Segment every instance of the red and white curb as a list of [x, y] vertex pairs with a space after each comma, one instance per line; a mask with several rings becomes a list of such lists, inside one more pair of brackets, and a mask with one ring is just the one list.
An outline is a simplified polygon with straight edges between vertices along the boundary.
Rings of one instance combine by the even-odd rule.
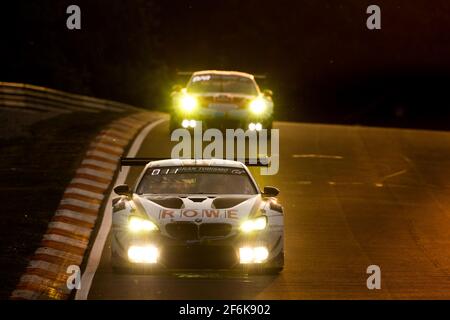
[[12, 294], [10, 299], [67, 299], [71, 292], [66, 283], [69, 276], [66, 269], [72, 265], [80, 266], [84, 256], [101, 207], [119, 164], [119, 160], [129, 143], [133, 140], [140, 129], [150, 122], [154, 124], [160, 123], [166, 119], [157, 120], [154, 113], [146, 112], [140, 112], [112, 122], [107, 128], [101, 131], [90, 145], [84, 158], [75, 173], [65, 192], [42, 240], [41, 245], [36, 251], [19, 282]]
[[[112, 199], [116, 196], [111, 192], [106, 203], [102, 220], [96, 237], [87, 260], [85, 269], [81, 279], [81, 286], [79, 290], [77, 290], [75, 297], [76, 300], [87, 300], [92, 283], [92, 282], [100, 262], [102, 253], [112, 224]], [[127, 157], [135, 157], [143, 141], [150, 131], [162, 122], [167, 121], [167, 119], [161, 119], [150, 124], [145, 127], [134, 140], [127, 154]], [[124, 184], [129, 172], [130, 167], [125, 167], [119, 172], [113, 185]]]

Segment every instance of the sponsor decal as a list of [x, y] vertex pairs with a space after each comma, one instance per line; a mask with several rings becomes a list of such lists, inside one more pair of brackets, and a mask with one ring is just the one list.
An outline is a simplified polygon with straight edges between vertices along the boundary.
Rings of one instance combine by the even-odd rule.
[[198, 219], [233, 219], [238, 220], [239, 218], [237, 214], [237, 210], [231, 209], [186, 209], [178, 210], [162, 209], [159, 213], [159, 219], [164, 220], [164, 219], [185, 218], [189, 218], [197, 220]]

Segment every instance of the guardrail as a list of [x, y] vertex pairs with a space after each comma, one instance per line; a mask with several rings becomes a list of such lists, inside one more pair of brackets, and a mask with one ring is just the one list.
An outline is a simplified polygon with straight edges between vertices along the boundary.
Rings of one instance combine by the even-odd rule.
[[0, 82], [0, 109], [14, 109], [29, 112], [47, 112], [66, 113], [78, 111], [96, 113], [104, 111], [118, 112], [135, 111], [143, 111], [141, 109], [122, 103], [75, 94], [65, 92], [34, 85], [6, 82]]

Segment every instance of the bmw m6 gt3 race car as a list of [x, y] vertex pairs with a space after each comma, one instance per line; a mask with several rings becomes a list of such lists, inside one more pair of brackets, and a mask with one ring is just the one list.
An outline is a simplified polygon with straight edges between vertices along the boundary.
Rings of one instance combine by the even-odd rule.
[[148, 160], [136, 158], [124, 158], [121, 165], [146, 165], [132, 190], [126, 185], [115, 186], [114, 191], [121, 196], [113, 200], [113, 213], [111, 255], [113, 269], [122, 272], [126, 270], [146, 271], [192, 269], [225, 269], [251, 273], [279, 273], [284, 267], [284, 219], [282, 206], [278, 204], [275, 197], [279, 192], [277, 188], [267, 186], [262, 193], [246, 165], [237, 161], [213, 159], [207, 160], [173, 159], [147, 162]]
[[268, 90], [261, 91], [253, 75], [247, 73], [232, 71], [225, 71], [207, 70], [193, 73], [185, 88], [176, 85], [172, 96], [172, 103], [170, 127], [171, 131], [178, 128], [192, 128], [196, 126], [198, 121], [202, 121], [202, 125], [206, 127], [223, 129], [230, 128], [239, 128], [259, 131], [272, 128], [273, 110], [272, 91]]

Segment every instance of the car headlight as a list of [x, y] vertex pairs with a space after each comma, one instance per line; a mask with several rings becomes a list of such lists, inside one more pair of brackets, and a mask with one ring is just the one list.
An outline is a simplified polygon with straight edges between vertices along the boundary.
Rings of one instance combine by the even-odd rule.
[[149, 220], [134, 216], [131, 216], [128, 221], [128, 229], [132, 232], [136, 233], [141, 232], [145, 232], [154, 231], [158, 230], [158, 226], [156, 224]]
[[197, 106], [198, 103], [196, 98], [192, 96], [185, 94], [187, 95], [183, 95], [180, 99], [180, 106], [183, 111], [190, 112], [194, 110]]
[[260, 98], [257, 98], [252, 101], [251, 102], [249, 107], [250, 107], [251, 112], [252, 112], [255, 114], [259, 114], [263, 113], [266, 109], [267, 105], [264, 99]]
[[243, 232], [248, 233], [254, 231], [263, 230], [266, 228], [267, 224], [267, 218], [266, 216], [262, 216], [257, 218], [244, 221], [241, 225], [240, 228]]

